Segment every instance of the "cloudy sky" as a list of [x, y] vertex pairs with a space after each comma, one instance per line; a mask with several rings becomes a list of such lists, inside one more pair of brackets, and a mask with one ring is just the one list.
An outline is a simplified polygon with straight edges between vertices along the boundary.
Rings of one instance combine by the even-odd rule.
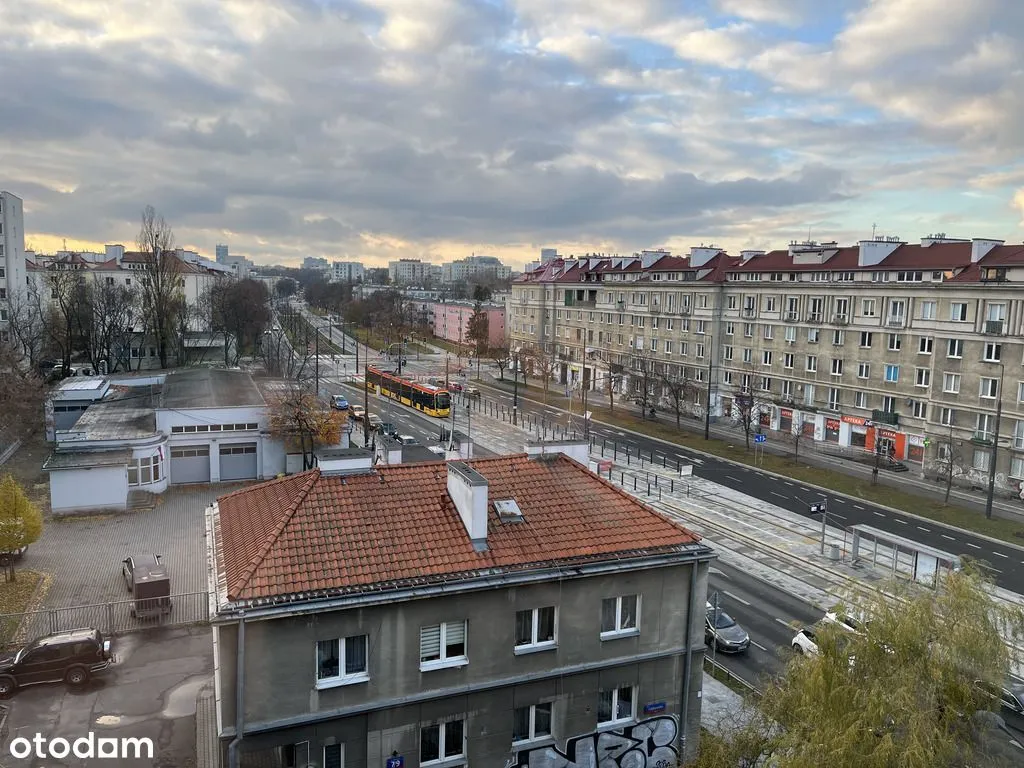
[[679, 248], [710, 242], [729, 248], [782, 246], [795, 237], [852, 241], [877, 233], [914, 239], [933, 232], [1021, 241], [1024, 233], [1024, 2], [1018, 0], [445, 0], [22, 0], [4, 5], [0, 38], [0, 187], [25, 199], [27, 239], [40, 250], [134, 241], [141, 207], [152, 203], [175, 228], [177, 243], [211, 253], [219, 241], [259, 262], [296, 263], [308, 254], [380, 264], [403, 255], [441, 261], [475, 252], [498, 255], [519, 266], [547, 245], [569, 252]]

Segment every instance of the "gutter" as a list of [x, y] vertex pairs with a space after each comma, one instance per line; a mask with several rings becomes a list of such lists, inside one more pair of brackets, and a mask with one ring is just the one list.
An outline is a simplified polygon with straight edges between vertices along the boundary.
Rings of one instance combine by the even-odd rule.
[[228, 748], [228, 762], [229, 768], [240, 768], [239, 750], [244, 734], [245, 675], [244, 663], [245, 657], [245, 617], [243, 612], [239, 617], [237, 643], [237, 656], [235, 680], [236, 698], [236, 713], [235, 736]]
[[687, 723], [692, 665], [694, 628], [698, 607], [695, 600], [697, 585], [697, 565], [696, 561], [691, 565], [690, 585], [690, 604], [688, 612], [686, 651], [684, 662], [683, 689], [680, 711], [680, 757], [684, 760], [687, 741]]

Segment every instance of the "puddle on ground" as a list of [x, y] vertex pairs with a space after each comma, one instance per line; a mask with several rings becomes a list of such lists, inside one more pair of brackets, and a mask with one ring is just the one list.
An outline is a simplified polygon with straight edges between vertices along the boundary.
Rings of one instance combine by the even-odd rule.
[[207, 676], [202, 676], [189, 679], [169, 691], [167, 695], [165, 705], [161, 713], [164, 718], [173, 719], [194, 715], [196, 711], [196, 700], [199, 691], [208, 680]]
[[96, 718], [95, 722], [97, 726], [116, 727], [122, 727], [144, 722], [147, 718], [143, 716], [129, 716], [113, 714], [107, 714]]

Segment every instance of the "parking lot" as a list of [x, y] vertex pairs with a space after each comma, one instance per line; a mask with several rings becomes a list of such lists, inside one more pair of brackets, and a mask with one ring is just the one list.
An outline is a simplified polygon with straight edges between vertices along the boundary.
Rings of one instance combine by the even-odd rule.
[[[0, 763], [5, 768], [86, 768], [93, 765], [124, 766], [146, 766], [150, 768], [190, 768], [195, 765], [195, 722], [196, 700], [199, 689], [212, 678], [213, 660], [209, 627], [157, 629], [116, 638], [113, 649], [116, 662], [104, 675], [96, 677], [80, 690], [72, 691], [62, 684], [32, 686], [21, 690], [4, 703], [9, 709]], [[10, 742], [20, 736], [32, 740], [37, 733], [48, 740], [63, 738], [70, 742], [87, 736], [91, 732], [98, 738], [149, 738], [154, 745], [153, 760], [86, 759], [69, 756], [62, 759], [33, 757], [18, 759], [11, 755]]]

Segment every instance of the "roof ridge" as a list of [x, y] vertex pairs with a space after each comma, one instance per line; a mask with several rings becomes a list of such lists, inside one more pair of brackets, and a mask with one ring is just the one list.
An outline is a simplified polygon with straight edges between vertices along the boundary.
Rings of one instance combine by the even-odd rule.
[[265, 539], [258, 552], [252, 558], [229, 590], [229, 594], [240, 594], [263, 561], [301, 505], [320, 476], [320, 468], [314, 468], [291, 504], [285, 510], [271, 534]]
[[[301, 476], [318, 470], [318, 467], [304, 472], [291, 475], [286, 475], [282, 477], [276, 477], [259, 483], [257, 487], [264, 488], [279, 484], [292, 483]], [[217, 497], [217, 500], [230, 498], [247, 493], [252, 490], [253, 486], [246, 486]]]

